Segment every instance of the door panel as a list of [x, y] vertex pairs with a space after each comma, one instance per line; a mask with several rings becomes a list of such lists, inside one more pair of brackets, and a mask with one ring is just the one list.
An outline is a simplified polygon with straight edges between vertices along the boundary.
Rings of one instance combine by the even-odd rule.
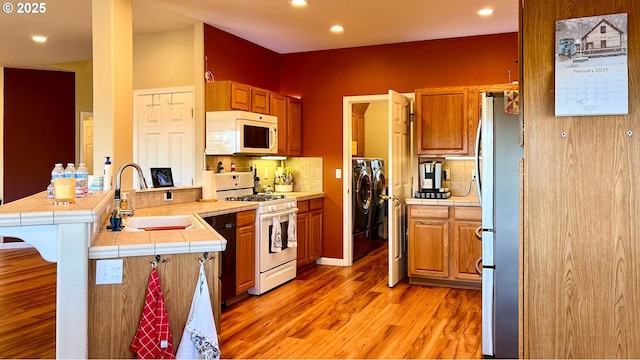
[[389, 210], [388, 224], [389, 232], [388, 250], [389, 258], [389, 280], [388, 284], [391, 288], [407, 275], [406, 218], [404, 208], [405, 198], [409, 196], [411, 188], [410, 167], [410, 150], [408, 112], [409, 99], [393, 90], [389, 90], [389, 142], [388, 157], [389, 161], [387, 173], [388, 182]]
[[194, 181], [194, 164], [195, 158], [193, 144], [194, 135], [193, 114], [193, 92], [174, 92], [168, 93], [137, 95], [137, 134], [138, 144], [136, 144], [138, 150], [137, 161], [143, 170], [145, 175], [149, 180], [151, 167], [171, 167], [175, 185], [192, 185]]

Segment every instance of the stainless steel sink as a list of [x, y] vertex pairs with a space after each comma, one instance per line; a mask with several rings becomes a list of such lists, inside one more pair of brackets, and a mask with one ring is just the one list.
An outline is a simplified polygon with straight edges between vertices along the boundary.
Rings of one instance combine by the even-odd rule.
[[193, 215], [174, 215], [169, 216], [138, 216], [128, 217], [123, 219], [123, 227], [122, 231], [130, 231], [135, 232], [146, 231], [181, 230], [202, 229], [204, 227], [200, 221]]

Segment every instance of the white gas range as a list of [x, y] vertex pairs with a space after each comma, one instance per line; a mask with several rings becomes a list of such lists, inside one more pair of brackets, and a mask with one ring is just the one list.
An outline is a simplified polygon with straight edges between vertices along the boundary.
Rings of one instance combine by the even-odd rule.
[[298, 210], [296, 199], [280, 195], [265, 193], [253, 194], [253, 175], [249, 172], [232, 172], [230, 173], [216, 174], [216, 193], [219, 200], [232, 201], [244, 201], [257, 202], [255, 229], [256, 235], [256, 253], [255, 286], [248, 291], [253, 295], [260, 295], [296, 277], [296, 272], [297, 244], [296, 246], [297, 233], [296, 214]]

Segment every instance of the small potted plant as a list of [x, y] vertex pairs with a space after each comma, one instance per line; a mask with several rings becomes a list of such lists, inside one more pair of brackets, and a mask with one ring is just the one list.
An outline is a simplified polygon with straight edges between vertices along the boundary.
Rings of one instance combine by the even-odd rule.
[[278, 167], [275, 172], [275, 192], [291, 192], [293, 189], [293, 173], [291, 167]]

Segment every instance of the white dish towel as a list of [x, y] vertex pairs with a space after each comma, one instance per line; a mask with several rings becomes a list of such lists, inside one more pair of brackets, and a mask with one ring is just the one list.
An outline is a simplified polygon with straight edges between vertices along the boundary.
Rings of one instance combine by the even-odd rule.
[[297, 247], [297, 232], [296, 225], [297, 227], [296, 212], [289, 214], [288, 226], [287, 233], [287, 246], [290, 247]]
[[199, 275], [194, 294], [189, 315], [182, 336], [176, 355], [176, 359], [204, 359], [208, 360], [220, 358], [220, 353], [218, 339], [209, 292], [204, 269], [204, 261], [201, 260]]
[[272, 223], [271, 244], [271, 252], [282, 252], [282, 240], [280, 220], [279, 216], [274, 216], [272, 219]]

